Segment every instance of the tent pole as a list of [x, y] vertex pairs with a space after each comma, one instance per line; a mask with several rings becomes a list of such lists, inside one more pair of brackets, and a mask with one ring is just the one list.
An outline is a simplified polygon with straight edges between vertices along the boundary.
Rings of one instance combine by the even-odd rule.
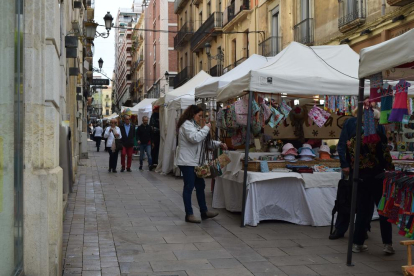
[[[347, 263], [345, 263], [349, 266], [353, 266], [352, 261], [352, 250], [354, 233], [355, 219], [356, 206], [357, 202], [357, 193], [358, 185], [361, 180], [359, 178], [359, 165], [360, 161], [359, 158], [355, 158], [354, 164], [354, 168], [352, 178], [353, 181], [352, 192], [351, 208], [350, 219], [349, 236], [348, 240]], [[362, 124], [363, 106], [364, 92], [365, 78], [361, 78], [359, 81], [358, 109], [357, 116], [356, 142], [355, 149], [355, 156], [358, 157], [360, 156], [360, 150], [361, 138]]]
[[247, 173], [248, 165], [249, 153], [250, 139], [251, 125], [252, 109], [253, 91], [249, 91], [248, 104], [248, 108], [247, 127], [245, 143], [244, 171], [243, 188], [242, 210], [241, 228], [245, 226], [245, 210], [246, 206], [247, 186]]

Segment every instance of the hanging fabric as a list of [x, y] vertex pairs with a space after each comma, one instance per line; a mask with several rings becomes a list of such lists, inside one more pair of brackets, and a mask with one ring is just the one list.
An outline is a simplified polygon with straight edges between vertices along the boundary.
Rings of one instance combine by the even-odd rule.
[[392, 86], [387, 83], [389, 82], [386, 82], [383, 86], [381, 90], [381, 97], [382, 95], [381, 101], [380, 122], [378, 123], [383, 124], [389, 124], [389, 117], [391, 113], [393, 100], [393, 91]]
[[364, 134], [363, 143], [368, 144], [374, 144], [379, 142], [380, 138], [378, 134], [376, 133], [376, 129], [374, 117], [374, 111], [372, 107], [371, 108], [370, 100], [366, 100], [365, 102], [364, 100]]
[[322, 127], [331, 115], [329, 113], [315, 105], [314, 106], [309, 112], [308, 115], [309, 120], [312, 120], [318, 127]]
[[382, 72], [379, 73], [375, 74], [374, 74], [369, 77], [370, 81], [370, 102], [381, 102], [381, 91], [380, 89], [383, 85], [383, 81]]
[[407, 102], [408, 94], [408, 89], [411, 85], [410, 83], [405, 81], [406, 80], [400, 80], [398, 84], [394, 87], [396, 91], [395, 92], [395, 98], [394, 103], [389, 119], [390, 122], [401, 122], [403, 118], [403, 116], [408, 114], [408, 100]]
[[282, 102], [280, 105], [280, 111], [284, 116], [288, 116], [290, 112], [292, 109], [283, 99]]

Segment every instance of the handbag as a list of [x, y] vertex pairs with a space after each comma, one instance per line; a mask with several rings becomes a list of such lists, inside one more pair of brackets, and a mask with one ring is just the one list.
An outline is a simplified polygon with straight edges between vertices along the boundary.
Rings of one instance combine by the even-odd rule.
[[212, 178], [214, 178], [223, 174], [221, 169], [220, 164], [218, 161], [218, 159], [214, 160], [210, 163], [210, 173]]
[[195, 170], [196, 176], [199, 178], [206, 178], [210, 176], [211, 176], [210, 167], [209, 165], [203, 165], [201, 166], [196, 166], [194, 170]]
[[222, 168], [226, 167], [231, 161], [231, 160], [227, 154], [225, 153], [224, 153], [219, 156], [218, 157], [217, 159], [220, 166]]
[[115, 144], [115, 151], [120, 151], [124, 148], [123, 147], [121, 139], [115, 139], [115, 143], [112, 144]]

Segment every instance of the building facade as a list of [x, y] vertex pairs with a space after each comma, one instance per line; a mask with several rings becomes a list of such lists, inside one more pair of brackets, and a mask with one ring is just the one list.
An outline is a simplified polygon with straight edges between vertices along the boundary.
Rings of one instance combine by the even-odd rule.
[[[145, 9], [145, 29], [154, 31], [146, 31], [144, 40], [145, 48], [144, 57], [145, 61], [145, 89], [147, 98], [157, 98], [164, 94], [169, 92], [173, 87], [173, 82], [172, 80], [177, 73], [177, 54], [174, 50], [174, 33], [177, 29], [177, 18], [174, 13], [174, 1], [170, 0], [151, 0], [147, 2]], [[161, 31], [168, 30], [168, 32]]]
[[[145, 85], [144, 87], [145, 72], [144, 59], [145, 45], [144, 41], [145, 33], [144, 29], [145, 29], [144, 21], [145, 15], [143, 11], [133, 31], [132, 36], [132, 64], [131, 68], [132, 82], [130, 90], [132, 102], [135, 104], [139, 102], [144, 98], [145, 94]], [[133, 8], [142, 10], [142, 6], [136, 6]]]
[[[67, 185], [77, 168], [78, 161], [81, 157], [82, 137], [86, 137], [86, 99], [90, 93], [89, 88], [92, 55], [91, 40], [85, 37], [85, 22], [93, 20], [94, 1], [45, 1], [2, 0], [0, 4], [4, 24], [0, 24], [0, 56], [2, 60], [0, 72], [0, 111], [2, 119], [0, 123], [3, 132], [0, 137], [0, 275], [62, 275], [62, 254], [63, 246], [68, 237], [63, 237], [63, 216], [69, 191]], [[62, 144], [72, 148], [67, 152], [66, 157], [70, 156], [72, 171], [62, 165]], [[70, 141], [62, 129], [70, 127]]]
[[115, 82], [114, 87], [116, 92], [114, 99], [118, 112], [121, 108], [121, 106], [132, 106], [132, 101], [130, 97], [130, 89], [132, 82], [131, 65], [132, 67], [132, 33], [136, 23], [140, 16], [140, 12], [134, 11], [134, 8], [119, 8], [115, 26], [124, 27], [126, 28], [115, 28]]
[[112, 87], [109, 87], [105, 89], [102, 89], [102, 103], [101, 101], [102, 109], [102, 113], [103, 117], [112, 115], [112, 95], [111, 97], [112, 91]]
[[175, 0], [174, 5], [174, 11], [177, 15], [178, 31], [174, 38], [174, 47], [177, 52], [178, 73], [175, 79], [174, 88], [179, 87], [200, 71], [204, 70], [213, 76], [219, 76], [231, 70], [253, 54], [258, 54], [269, 57], [274, 56], [293, 41], [299, 42], [306, 45], [318, 45], [348, 43], [356, 52], [365, 47], [377, 44], [413, 28], [413, 9], [414, 1], [400, 0], [367, 1], [349, 0], [330, 0], [326, 1], [304, 0], [257, 0]]

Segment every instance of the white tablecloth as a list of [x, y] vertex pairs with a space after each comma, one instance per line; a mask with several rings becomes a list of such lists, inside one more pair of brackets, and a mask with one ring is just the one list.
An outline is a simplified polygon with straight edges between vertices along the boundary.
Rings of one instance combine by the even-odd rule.
[[[330, 183], [330, 178], [322, 178], [327, 173], [307, 174], [303, 177], [301, 174], [293, 173], [262, 173], [248, 172], [248, 178], [249, 182], [247, 195], [245, 217], [245, 225], [256, 226], [261, 220], [281, 220], [301, 225], [324, 226], [330, 225], [331, 219], [331, 214], [336, 197], [337, 185], [339, 180], [340, 174], [336, 173], [337, 181]], [[235, 212], [241, 212], [242, 208], [243, 176], [243, 172], [239, 171], [236, 175], [232, 175], [230, 171], [221, 177], [216, 178], [212, 208], [225, 208], [230, 211]], [[310, 181], [316, 183], [325, 181], [326, 185], [320, 183], [317, 188], [305, 188], [304, 181]]]

